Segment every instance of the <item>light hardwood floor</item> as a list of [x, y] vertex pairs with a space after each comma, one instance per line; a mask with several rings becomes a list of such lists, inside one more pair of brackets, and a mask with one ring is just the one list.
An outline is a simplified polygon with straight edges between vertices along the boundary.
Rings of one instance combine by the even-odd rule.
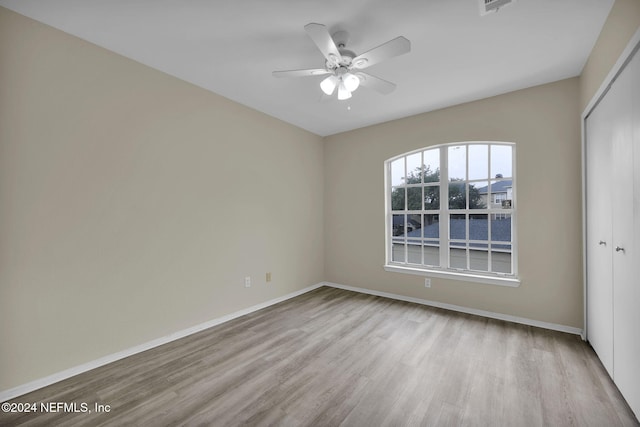
[[602, 367], [592, 349], [577, 336], [325, 287], [185, 338], [77, 376], [15, 399], [14, 402], [85, 402], [93, 411], [95, 402], [112, 407], [109, 413], [0, 414], [0, 425], [163, 426], [173, 425], [376, 426], [432, 425], [437, 426], [635, 426], [639, 424]]

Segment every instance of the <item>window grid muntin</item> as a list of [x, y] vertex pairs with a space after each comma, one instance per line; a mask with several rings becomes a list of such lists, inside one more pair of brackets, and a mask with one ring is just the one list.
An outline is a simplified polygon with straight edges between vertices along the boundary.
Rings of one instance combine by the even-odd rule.
[[[423, 221], [420, 227], [425, 228], [424, 215], [438, 215], [439, 231], [439, 239], [425, 238], [423, 232], [421, 238], [409, 237], [404, 232], [404, 262], [392, 261], [392, 255], [386, 257], [395, 264], [433, 268], [433, 265], [425, 263], [425, 244], [436, 242], [440, 255], [440, 265], [437, 269], [459, 271], [460, 269], [451, 267], [450, 250], [453, 243], [463, 243], [465, 248], [466, 270], [473, 273], [483, 273], [500, 276], [517, 276], [515, 232], [515, 144], [494, 142], [470, 142], [466, 143], [453, 143], [419, 149], [388, 160], [388, 166], [403, 157], [404, 177], [408, 178], [410, 171], [407, 165], [407, 158], [420, 153], [420, 183], [407, 184], [396, 186], [387, 186], [387, 191], [405, 187], [405, 211], [388, 211], [388, 213], [404, 213], [404, 228], [408, 229], [408, 216], [421, 214]], [[450, 209], [448, 192], [450, 181], [448, 171], [448, 149], [457, 145], [465, 150], [465, 175], [463, 181], [453, 181], [465, 184], [465, 209]], [[486, 145], [488, 177], [469, 179], [470, 173], [470, 148], [474, 145]], [[496, 146], [509, 147], [511, 153], [510, 176], [495, 177], [492, 161], [492, 154]], [[491, 207], [494, 183], [511, 180], [511, 205], [509, 209]], [[470, 239], [469, 229], [470, 225], [469, 215], [487, 215], [487, 240]], [[439, 150], [439, 182], [425, 181], [425, 153]], [[486, 209], [470, 208], [470, 190], [473, 183], [487, 183]], [[508, 216], [510, 221], [510, 237], [508, 241], [492, 240], [492, 222], [498, 217]], [[465, 214], [465, 239], [452, 239], [449, 233], [449, 221], [453, 214]], [[471, 268], [470, 252], [479, 250], [472, 245], [486, 245], [486, 248], [480, 248], [487, 253], [487, 270], [476, 270]], [[439, 187], [440, 209], [425, 209], [425, 187]], [[421, 210], [406, 210], [409, 197], [406, 189], [422, 186]], [[498, 271], [493, 267], [494, 263], [492, 259], [493, 254], [498, 252], [510, 253], [510, 273]], [[408, 253], [409, 241], [414, 244], [419, 242], [422, 264], [410, 263]], [[394, 242], [397, 236], [391, 236], [387, 253], [392, 254]], [[391, 173], [390, 165], [386, 173]], [[392, 182], [392, 177], [388, 177], [388, 182]], [[500, 248], [508, 245], [509, 249]], [[391, 191], [387, 198], [391, 198]]]

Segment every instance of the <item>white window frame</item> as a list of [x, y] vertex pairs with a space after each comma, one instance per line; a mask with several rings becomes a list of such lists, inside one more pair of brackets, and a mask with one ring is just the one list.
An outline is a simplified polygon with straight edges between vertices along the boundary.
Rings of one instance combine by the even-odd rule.
[[[516, 144], [512, 142], [488, 141], [469, 141], [435, 145], [425, 147], [393, 157], [385, 161], [385, 261], [384, 270], [392, 272], [397, 272], [429, 277], [435, 277], [514, 287], [520, 286], [517, 267], [517, 246], [516, 181]], [[440, 191], [439, 227], [440, 267], [409, 263], [406, 255], [405, 262], [393, 261], [393, 215], [415, 213], [407, 210], [399, 211], [392, 211], [391, 198], [393, 186], [391, 171], [391, 166], [394, 161], [432, 149], [439, 149], [440, 169]], [[465, 146], [467, 151], [470, 145], [506, 145], [512, 147], [512, 204], [510, 209], [491, 208], [491, 197], [487, 198], [487, 207], [483, 209], [450, 209], [448, 201], [449, 178], [448, 165], [448, 148], [458, 146]], [[449, 250], [450, 244], [449, 223], [450, 215], [463, 214], [486, 214], [489, 222], [491, 218], [511, 214], [511, 274], [505, 273], [470, 270], [469, 257], [467, 253], [467, 269], [449, 268]], [[486, 180], [489, 184], [488, 193], [491, 194], [492, 174], [490, 170]], [[489, 245], [487, 251], [489, 270], [491, 267], [491, 251]], [[467, 228], [466, 239], [466, 249], [472, 242]], [[467, 178], [469, 169], [469, 157], [467, 154], [466, 161]], [[491, 166], [491, 150], [489, 147], [488, 160], [488, 166]], [[466, 179], [465, 184], [472, 184], [481, 180], [472, 180]], [[423, 211], [422, 214], [432, 214], [434, 211]], [[491, 234], [488, 230], [488, 245], [491, 239]], [[468, 200], [468, 189], [469, 185], [465, 185]]]

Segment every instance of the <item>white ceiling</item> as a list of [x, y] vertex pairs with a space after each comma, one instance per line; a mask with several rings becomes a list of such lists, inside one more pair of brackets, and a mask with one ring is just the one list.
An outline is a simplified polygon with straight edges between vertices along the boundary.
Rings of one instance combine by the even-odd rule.
[[[292, 124], [324, 136], [579, 75], [615, 0], [519, 0], [495, 13], [480, 17], [477, 0], [194, 0], [0, 0], [0, 5]], [[331, 31], [346, 30], [351, 36], [348, 48], [359, 54], [401, 35], [412, 41], [412, 52], [367, 68], [368, 73], [398, 84], [394, 93], [382, 95], [364, 88], [358, 89], [350, 100], [321, 102], [320, 77], [282, 79], [272, 78], [271, 71], [306, 68], [323, 68], [324, 58], [304, 31], [304, 25], [311, 22], [325, 24]]]

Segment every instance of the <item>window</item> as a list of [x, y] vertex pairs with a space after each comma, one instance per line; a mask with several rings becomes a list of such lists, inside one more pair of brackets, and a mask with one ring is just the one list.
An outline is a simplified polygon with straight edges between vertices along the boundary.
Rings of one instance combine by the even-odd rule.
[[515, 225], [516, 221], [515, 188], [515, 144], [494, 142], [471, 142], [439, 145], [404, 154], [386, 161], [386, 269], [417, 274], [450, 277], [517, 286]]

